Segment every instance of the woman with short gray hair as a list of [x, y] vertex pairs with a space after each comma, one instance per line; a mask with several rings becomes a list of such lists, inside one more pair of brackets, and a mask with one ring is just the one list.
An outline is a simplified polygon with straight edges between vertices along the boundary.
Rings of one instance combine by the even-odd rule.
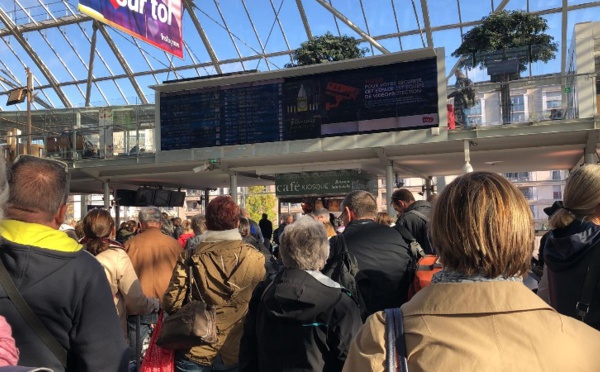
[[293, 224], [287, 226], [280, 238], [280, 252], [284, 267], [272, 280], [261, 283], [253, 293], [245, 323], [240, 349], [240, 359], [241, 371], [285, 371], [290, 370], [341, 371], [347, 355], [347, 348], [362, 323], [357, 305], [350, 296], [348, 291], [320, 272], [329, 254], [329, 244], [323, 223], [308, 217], [303, 217]]

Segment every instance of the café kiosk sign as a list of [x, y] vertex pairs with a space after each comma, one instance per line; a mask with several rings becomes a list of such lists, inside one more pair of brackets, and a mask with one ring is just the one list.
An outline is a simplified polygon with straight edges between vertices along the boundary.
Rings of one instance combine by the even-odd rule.
[[346, 170], [342, 171], [314, 172], [308, 172], [288, 174], [280, 174], [275, 177], [276, 197], [327, 196], [342, 196], [354, 190], [364, 190], [376, 194], [377, 190], [377, 180], [376, 176], [353, 170]]

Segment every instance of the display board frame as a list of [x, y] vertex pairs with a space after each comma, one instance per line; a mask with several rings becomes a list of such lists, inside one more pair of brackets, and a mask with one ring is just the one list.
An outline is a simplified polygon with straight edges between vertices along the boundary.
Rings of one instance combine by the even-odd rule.
[[[272, 72], [217, 77], [169, 83], [151, 87], [156, 90], [156, 148], [161, 151], [180, 150], [210, 147], [226, 147], [230, 145], [249, 145], [267, 142], [283, 142], [294, 140], [308, 139], [410, 129], [426, 129], [434, 127], [447, 127], [446, 104], [446, 85], [444, 48], [424, 49], [381, 56], [280, 70]], [[419, 112], [415, 115], [405, 114], [401, 116], [375, 117], [370, 113], [357, 117], [355, 113], [349, 111], [347, 120], [339, 120], [332, 122], [323, 122], [304, 130], [300, 128], [298, 132], [306, 136], [288, 135], [290, 108], [284, 101], [291, 96], [280, 95], [278, 118], [278, 126], [267, 126], [265, 133], [279, 132], [279, 137], [262, 140], [254, 125], [254, 130], [243, 128], [240, 122], [253, 122], [252, 113], [247, 114], [245, 107], [255, 104], [256, 100], [251, 94], [228, 94], [236, 89], [251, 89], [272, 84], [280, 84], [280, 89], [286, 89], [288, 84], [298, 81], [303, 82], [315, 77], [330, 76], [338, 76], [338, 80], [358, 75], [367, 71], [383, 71], [387, 68], [421, 65], [423, 61], [432, 61], [433, 65], [428, 71], [428, 90], [435, 89], [435, 96], [429, 95], [429, 108], [427, 112]], [[211, 92], [211, 88], [214, 93], [214, 101], [209, 103], [203, 112], [210, 113], [217, 110], [222, 110], [229, 104], [228, 95], [237, 99], [229, 119], [220, 111], [219, 117], [209, 120], [210, 125], [206, 125], [202, 118], [201, 130], [187, 127], [182, 131], [178, 125], [172, 125], [173, 121], [168, 115], [187, 115], [188, 107], [177, 111], [165, 109], [167, 100], [181, 95]], [[311, 105], [310, 99], [300, 103], [303, 89], [307, 91], [308, 85], [299, 89], [295, 107], [299, 110], [310, 111]], [[347, 85], [328, 82], [325, 86], [333, 91], [343, 93]], [[236, 133], [225, 133], [227, 127], [222, 123], [237, 122]], [[210, 139], [205, 142], [172, 144], [205, 137]], [[407, 82], [405, 73], [402, 79], [390, 78], [388, 83]], [[362, 87], [359, 94], [364, 101], [366, 88]], [[188, 103], [189, 110], [201, 103]], [[414, 109], [420, 105], [418, 101], [410, 104]], [[385, 79], [373, 82], [373, 84], [386, 83]], [[174, 128], [180, 131], [173, 134], [168, 131]], [[185, 117], [181, 122], [190, 122]], [[248, 138], [249, 134], [253, 134], [255, 138]], [[183, 141], [171, 140], [175, 138]], [[319, 86], [323, 89], [324, 83]]]

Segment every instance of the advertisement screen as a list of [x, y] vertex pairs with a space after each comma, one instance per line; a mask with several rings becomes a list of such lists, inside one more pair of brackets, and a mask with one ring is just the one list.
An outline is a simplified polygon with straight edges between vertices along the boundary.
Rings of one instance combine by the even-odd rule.
[[80, 11], [99, 21], [116, 28], [178, 57], [183, 59], [182, 14], [182, 5], [181, 0], [80, 0], [78, 7]]

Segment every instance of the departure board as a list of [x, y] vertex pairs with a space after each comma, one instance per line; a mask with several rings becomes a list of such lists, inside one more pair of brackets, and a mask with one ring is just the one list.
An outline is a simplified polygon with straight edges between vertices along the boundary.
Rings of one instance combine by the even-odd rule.
[[281, 83], [272, 83], [251, 86], [223, 89], [221, 93], [222, 104], [221, 109], [223, 144], [228, 145], [281, 141], [282, 114], [281, 109]]
[[439, 125], [438, 103], [437, 64], [436, 57], [419, 60], [339, 71], [207, 88], [174, 92], [161, 92], [160, 97], [160, 117], [161, 151], [306, 139], [330, 136], [434, 127]]

